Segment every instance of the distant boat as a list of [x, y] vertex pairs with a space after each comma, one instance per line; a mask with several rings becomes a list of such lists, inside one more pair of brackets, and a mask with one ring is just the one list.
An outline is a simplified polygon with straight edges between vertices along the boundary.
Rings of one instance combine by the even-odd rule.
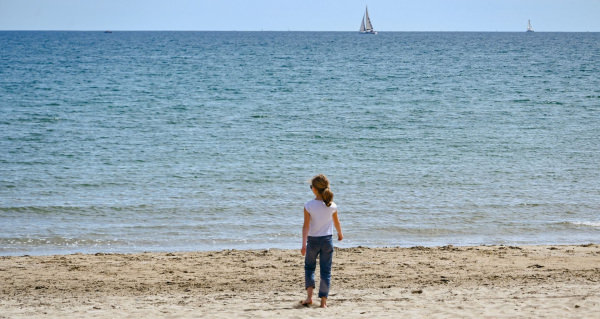
[[108, 30], [106, 31], [103, 32], [105, 33], [112, 33], [112, 31]]
[[528, 26], [526, 32], [534, 32], [534, 31], [531, 24], [530, 20], [528, 20]]
[[368, 8], [366, 7], [361, 24], [361, 26], [359, 32], [362, 34], [377, 34], [377, 31], [374, 30], [368, 14]]

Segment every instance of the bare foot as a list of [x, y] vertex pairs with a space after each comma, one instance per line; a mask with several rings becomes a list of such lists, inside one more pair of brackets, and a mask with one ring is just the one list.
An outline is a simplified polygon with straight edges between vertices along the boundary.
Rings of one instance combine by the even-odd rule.
[[327, 304], [326, 304], [327, 299], [326, 297], [322, 297], [321, 299], [321, 303], [320, 307], [323, 308], [327, 308]]
[[307, 299], [305, 300], [300, 302], [301, 305], [305, 307], [309, 307], [312, 303], [312, 299]]

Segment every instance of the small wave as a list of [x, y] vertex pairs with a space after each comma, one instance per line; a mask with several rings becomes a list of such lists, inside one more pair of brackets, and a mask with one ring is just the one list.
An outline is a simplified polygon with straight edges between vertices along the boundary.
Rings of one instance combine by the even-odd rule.
[[600, 221], [571, 221], [569, 222], [562, 222], [558, 224], [562, 224], [567, 225], [584, 226], [598, 228], [600, 228]]
[[468, 234], [467, 230], [455, 228], [433, 227], [411, 227], [395, 226], [387, 225], [389, 226], [375, 227], [374, 226], [374, 230], [380, 235], [401, 234], [405, 234], [421, 236], [436, 236], [453, 235]]
[[550, 105], [562, 105], [565, 103], [558, 101], [553, 101], [548, 100], [540, 102], [543, 104]]
[[21, 216], [28, 214], [35, 215], [65, 215], [82, 216], [103, 214], [124, 212], [137, 213], [151, 213], [159, 211], [145, 205], [112, 206], [96, 206], [93, 205], [89, 206], [16, 206], [0, 207], [0, 214], [5, 214]]
[[51, 246], [57, 246], [70, 247], [107, 245], [108, 246], [118, 244], [122, 244], [123, 242], [118, 240], [104, 239], [76, 238], [72, 238], [57, 236], [50, 237], [40, 237], [36, 238], [28, 237], [20, 237], [0, 238], [0, 245], [3, 246], [34, 247]]
[[600, 222], [574, 222], [571, 224], [585, 226], [596, 227], [600, 227]]

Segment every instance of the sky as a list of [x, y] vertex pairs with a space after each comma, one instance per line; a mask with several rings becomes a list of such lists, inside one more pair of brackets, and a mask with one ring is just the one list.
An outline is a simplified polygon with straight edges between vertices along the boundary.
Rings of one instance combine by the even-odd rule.
[[583, 31], [600, 32], [600, 0], [378, 0], [163, 0], [0, 0], [0, 30], [179, 30], [240, 31], [358, 31], [366, 4], [376, 31], [525, 31], [528, 18], [536, 31]]

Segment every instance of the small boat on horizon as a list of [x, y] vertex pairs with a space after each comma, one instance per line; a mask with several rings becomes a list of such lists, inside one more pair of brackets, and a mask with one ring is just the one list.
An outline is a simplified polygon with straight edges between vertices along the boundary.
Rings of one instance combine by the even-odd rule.
[[112, 31], [108, 30], [106, 31], [103, 32], [105, 33], [112, 33]]
[[534, 32], [534, 31], [531, 24], [530, 20], [528, 20], [528, 26], [526, 32]]
[[365, 11], [365, 13], [361, 22], [361, 26], [359, 32], [362, 34], [377, 34], [377, 31], [374, 30], [368, 14], [368, 9], [366, 6]]

